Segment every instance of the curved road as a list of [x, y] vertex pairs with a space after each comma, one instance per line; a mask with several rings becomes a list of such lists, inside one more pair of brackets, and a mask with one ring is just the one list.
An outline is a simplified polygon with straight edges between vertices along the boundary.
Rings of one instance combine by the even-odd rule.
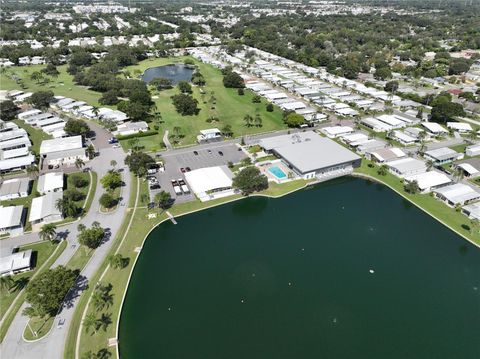
[[[86, 164], [97, 173], [97, 190], [95, 194], [89, 211], [81, 220], [58, 228], [57, 233], [68, 241], [67, 247], [52, 266], [65, 265], [79, 247], [77, 239], [77, 226], [81, 223], [90, 226], [94, 221], [98, 221], [109, 233], [104, 243], [96, 249], [93, 255], [82, 271], [76, 285], [69, 293], [60, 312], [55, 319], [52, 330], [43, 338], [34, 342], [25, 342], [21, 336], [29, 319], [21, 314], [26, 304], [24, 304], [15, 317], [3, 341], [0, 345], [0, 358], [31, 359], [49, 359], [62, 358], [69, 327], [75, 310], [75, 306], [81, 293], [88, 281], [96, 272], [105, 258], [124, 220], [126, 214], [131, 191], [131, 178], [127, 168], [122, 173], [124, 184], [122, 188], [122, 200], [116, 211], [108, 214], [99, 213], [99, 199], [103, 192], [99, 179], [111, 168], [110, 162], [114, 159], [117, 163], [117, 168], [123, 168], [125, 155], [121, 148], [113, 148], [107, 144], [107, 139], [111, 137], [110, 133], [94, 123], [89, 122], [90, 127], [96, 134], [96, 138], [93, 143], [100, 155]], [[25, 244], [40, 240], [37, 232], [23, 236], [0, 241], [0, 248], [3, 252], [19, 244]], [[59, 320], [64, 320], [64, 325], [58, 326]]]

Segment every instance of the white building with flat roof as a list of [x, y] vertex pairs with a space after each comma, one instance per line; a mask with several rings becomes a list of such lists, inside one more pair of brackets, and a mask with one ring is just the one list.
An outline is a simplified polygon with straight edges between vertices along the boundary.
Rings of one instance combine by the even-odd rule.
[[464, 155], [459, 153], [454, 150], [447, 147], [443, 147], [436, 149], [427, 151], [424, 153], [424, 157], [429, 160], [433, 161], [436, 165], [440, 165], [452, 162], [456, 160], [463, 159]]
[[461, 133], [465, 133], [472, 132], [473, 130], [472, 126], [470, 124], [462, 122], [447, 122], [447, 128], [452, 129]]
[[30, 186], [30, 178], [14, 178], [6, 180], [1, 184], [0, 189], [0, 201], [4, 201], [19, 198], [27, 197], [29, 192]]
[[218, 166], [216, 167], [209, 167], [197, 169], [185, 173], [185, 178], [188, 184], [194, 193], [202, 202], [232, 195], [236, 192], [232, 187], [232, 182], [233, 175], [227, 166]]
[[427, 168], [424, 162], [420, 160], [408, 157], [388, 162], [387, 165], [391, 173], [401, 178], [405, 178], [406, 177], [420, 174], [426, 172]]
[[40, 194], [44, 194], [50, 192], [56, 192], [63, 191], [64, 183], [64, 172], [49, 172], [39, 176], [37, 184], [37, 190]]
[[197, 136], [197, 141], [198, 143], [202, 143], [221, 140], [222, 136], [221, 131], [217, 128], [212, 128], [210, 129], [200, 130], [200, 135]]
[[15, 206], [5, 206], [7, 207], [0, 206], [0, 233], [5, 234], [7, 233], [11, 236], [15, 236], [23, 234], [24, 211], [22, 205]]
[[466, 147], [465, 152], [466, 155], [471, 157], [480, 155], [480, 144], [477, 144], [473, 145]]
[[28, 250], [15, 253], [11, 254], [7, 256], [0, 257], [0, 276], [12, 275], [18, 273], [30, 270], [31, 268], [31, 262], [32, 250], [28, 248]]
[[315, 178], [323, 180], [348, 174], [352, 172], [354, 167], [359, 167], [361, 163], [361, 157], [341, 145], [330, 139], [323, 137], [312, 131], [306, 131], [297, 133], [277, 136], [261, 139], [258, 144], [267, 151], [273, 153], [284, 161], [286, 165], [301, 177], [305, 179], [310, 179]]
[[463, 213], [469, 217], [469, 218], [474, 219], [480, 220], [480, 202], [475, 202], [477, 203], [473, 203], [463, 206], [462, 209], [462, 213]]
[[46, 165], [73, 165], [78, 158], [84, 161], [88, 161], [88, 157], [83, 146], [82, 136], [78, 136], [59, 138], [42, 141], [40, 148], [40, 155]]
[[63, 219], [62, 213], [56, 208], [56, 202], [63, 197], [63, 192], [49, 192], [42, 196], [33, 198], [29, 216], [29, 221], [33, 224], [31, 225], [49, 223], [60, 221]]
[[436, 189], [434, 192], [437, 197], [451, 206], [464, 205], [477, 200], [480, 199], [480, 192], [469, 186], [465, 184], [461, 183], [454, 184]]
[[407, 177], [405, 177], [405, 181], [409, 182], [416, 181], [421, 192], [423, 193], [427, 193], [438, 188], [446, 185], [452, 182], [449, 177], [443, 173], [434, 170], [434, 171], [425, 172]]
[[446, 134], [449, 132], [447, 130], [437, 123], [433, 122], [422, 122], [421, 125], [430, 133], [434, 135], [441, 135]]
[[354, 128], [347, 126], [331, 126], [327, 127], [322, 127], [321, 132], [325, 134], [327, 137], [331, 138], [335, 138], [346, 135], [351, 134], [354, 132]]
[[117, 126], [117, 130], [113, 132], [114, 135], [123, 136], [134, 134], [141, 132], [148, 131], [149, 128], [147, 123], [143, 121], [139, 121], [137, 122], [126, 122]]

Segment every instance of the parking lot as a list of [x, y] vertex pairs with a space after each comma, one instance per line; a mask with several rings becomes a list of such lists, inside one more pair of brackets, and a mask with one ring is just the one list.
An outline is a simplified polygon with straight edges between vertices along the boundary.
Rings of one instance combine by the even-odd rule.
[[156, 193], [162, 190], [170, 192], [176, 203], [182, 203], [196, 199], [193, 193], [176, 195], [171, 182], [173, 180], [185, 179], [183, 171], [194, 170], [200, 168], [216, 166], [222, 165], [226, 165], [230, 162], [235, 163], [239, 162], [247, 156], [243, 153], [235, 143], [214, 143], [183, 149], [178, 149], [166, 152], [158, 153], [157, 160], [163, 161], [165, 168], [164, 172], [157, 172], [156, 175], [161, 188], [150, 191], [150, 196], [152, 201]]

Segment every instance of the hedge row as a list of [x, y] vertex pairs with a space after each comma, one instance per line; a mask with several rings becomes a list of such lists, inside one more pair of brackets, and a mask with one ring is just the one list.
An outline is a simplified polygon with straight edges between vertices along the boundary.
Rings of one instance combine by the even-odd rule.
[[150, 136], [157, 135], [159, 132], [155, 130], [147, 130], [149, 131], [145, 131], [133, 134], [127, 135], [118, 135], [117, 138], [118, 140], [122, 140], [140, 137], [146, 137]]

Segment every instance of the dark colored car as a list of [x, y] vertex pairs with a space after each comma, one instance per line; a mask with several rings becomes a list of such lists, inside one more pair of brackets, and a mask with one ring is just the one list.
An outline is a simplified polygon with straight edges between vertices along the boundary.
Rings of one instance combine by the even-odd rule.
[[221, 157], [222, 156], [224, 155], [222, 151], [218, 151], [218, 153]]
[[191, 168], [189, 167], [187, 167], [185, 168], [186, 172], [190, 172], [191, 170]]
[[186, 169], [184, 168], [180, 168], [180, 171], [183, 173], [187, 172], [186, 171]]
[[193, 151], [194, 155], [198, 155], [198, 151]]
[[113, 137], [109, 139], [108, 142], [109, 144], [113, 144], [118, 143], [118, 139], [117, 139]]

